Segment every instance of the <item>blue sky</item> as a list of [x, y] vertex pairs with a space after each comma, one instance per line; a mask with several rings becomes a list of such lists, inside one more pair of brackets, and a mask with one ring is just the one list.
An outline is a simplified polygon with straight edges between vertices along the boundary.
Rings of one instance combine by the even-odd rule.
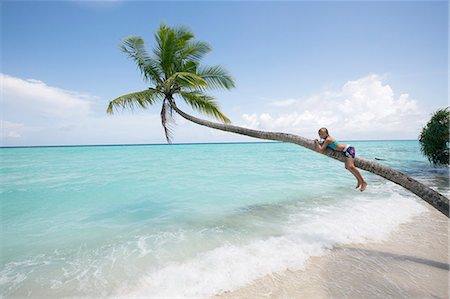
[[[146, 88], [135, 65], [118, 47], [122, 39], [128, 35], [142, 36], [150, 52], [154, 42], [153, 34], [162, 21], [171, 26], [184, 25], [190, 28], [198, 39], [209, 43], [213, 50], [204, 60], [204, 64], [224, 66], [236, 80], [236, 88], [229, 91], [214, 91], [222, 110], [234, 124], [262, 130], [288, 132], [316, 139], [318, 127], [326, 126], [333, 137], [343, 140], [416, 139], [420, 131], [435, 110], [448, 105], [448, 1], [382, 2], [350, 1], [317, 2], [295, 1], [290, 2], [134, 1], [92, 2], [86, 1], [43, 2], [21, 1], [2, 1], [1, 5], [2, 95], [2, 145], [112, 144], [125, 143], [166, 143], [159, 116], [160, 106], [134, 113], [125, 111], [111, 116], [105, 113], [107, 103], [117, 96]], [[260, 141], [254, 138], [218, 131], [193, 124], [175, 116], [174, 142], [209, 142]], [[179, 108], [190, 114], [213, 120], [194, 111], [179, 100]]]

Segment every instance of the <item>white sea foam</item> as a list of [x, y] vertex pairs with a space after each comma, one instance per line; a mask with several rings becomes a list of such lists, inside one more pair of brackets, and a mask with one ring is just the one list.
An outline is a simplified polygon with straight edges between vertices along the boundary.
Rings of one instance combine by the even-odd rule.
[[[292, 215], [283, 235], [255, 241], [242, 245], [228, 244], [200, 254], [186, 261], [168, 263], [162, 268], [150, 270], [141, 280], [138, 288], [119, 296], [133, 297], [210, 296], [226, 290], [230, 291], [249, 284], [255, 279], [274, 272], [279, 272], [289, 269], [294, 270], [302, 268], [309, 257], [321, 255], [338, 243], [348, 243], [372, 241], [380, 241], [388, 237], [390, 232], [400, 224], [409, 221], [411, 217], [417, 215], [426, 210], [424, 203], [412, 196], [404, 196], [401, 192], [391, 191], [380, 193], [388, 195], [374, 198], [370, 196], [358, 195], [352, 198], [344, 199], [334, 206], [322, 207], [313, 207], [306, 211]], [[396, 190], [395, 186], [389, 184], [389, 188]], [[378, 186], [382, 188], [387, 186]]]

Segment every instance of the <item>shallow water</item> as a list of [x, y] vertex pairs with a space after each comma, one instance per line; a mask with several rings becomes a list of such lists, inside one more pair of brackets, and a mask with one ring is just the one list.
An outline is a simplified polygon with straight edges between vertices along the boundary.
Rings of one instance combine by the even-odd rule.
[[[3, 297], [48, 296], [178, 295], [182, 296], [209, 295], [239, 287], [262, 275], [292, 267], [301, 267], [306, 259], [339, 242], [347, 242], [383, 239], [392, 229], [424, 211], [423, 202], [414, 195], [394, 184], [365, 171], [361, 171], [369, 184], [368, 189], [362, 193], [355, 189], [356, 181], [342, 163], [292, 144], [280, 143], [238, 143], [234, 144], [199, 144], [123, 146], [7, 148], [0, 148], [1, 167], [1, 245], [0, 292]], [[399, 169], [445, 194], [449, 194], [448, 167], [432, 167], [420, 153], [418, 140], [406, 141], [352, 141], [356, 154], [368, 159], [381, 158], [380, 162]]]

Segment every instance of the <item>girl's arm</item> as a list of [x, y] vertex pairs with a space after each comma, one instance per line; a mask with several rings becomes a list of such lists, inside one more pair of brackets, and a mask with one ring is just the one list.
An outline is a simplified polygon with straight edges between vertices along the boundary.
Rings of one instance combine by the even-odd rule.
[[321, 146], [319, 142], [316, 138], [315, 140], [316, 148], [320, 153], [324, 153], [323, 152], [326, 148], [329, 143], [330, 145], [330, 142], [328, 138], [323, 142], [323, 143]]

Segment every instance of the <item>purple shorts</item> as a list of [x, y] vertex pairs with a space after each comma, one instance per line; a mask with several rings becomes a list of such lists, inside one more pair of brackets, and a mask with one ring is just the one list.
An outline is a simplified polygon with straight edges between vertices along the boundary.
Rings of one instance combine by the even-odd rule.
[[345, 152], [344, 153], [344, 154], [346, 158], [351, 158], [349, 157], [355, 158], [355, 156], [356, 152], [354, 147], [353, 146], [349, 146]]

